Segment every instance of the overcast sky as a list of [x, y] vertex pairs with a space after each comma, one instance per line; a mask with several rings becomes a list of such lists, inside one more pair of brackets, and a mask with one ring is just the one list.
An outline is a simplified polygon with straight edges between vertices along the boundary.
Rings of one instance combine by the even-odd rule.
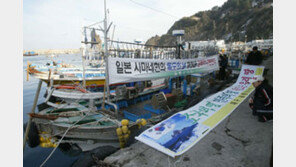
[[[104, 11], [103, 4], [104, 0], [23, 0], [23, 49], [50, 49], [73, 48], [79, 48], [81, 45], [81, 29], [82, 25], [88, 25], [95, 22], [102, 21], [104, 17]], [[146, 40], [153, 36], [165, 34], [174, 23], [176, 21], [185, 16], [190, 16], [200, 11], [208, 10], [215, 6], [220, 6], [227, 0], [107, 0], [107, 9], [109, 9], [109, 22], [113, 22], [116, 27], [114, 33], [114, 40], [118, 40], [131, 42], [137, 39]], [[141, 6], [135, 3], [139, 3], [154, 9], [154, 10]], [[110, 33], [111, 35], [113, 31], [113, 25]], [[163, 13], [154, 11], [156, 10], [164, 12]]]

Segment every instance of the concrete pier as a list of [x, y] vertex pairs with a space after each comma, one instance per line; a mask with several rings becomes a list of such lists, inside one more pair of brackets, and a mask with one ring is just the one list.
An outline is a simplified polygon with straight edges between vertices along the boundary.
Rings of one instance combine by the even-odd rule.
[[[248, 97], [235, 111], [192, 148], [181, 156], [174, 159], [140, 142], [138, 142], [127, 148], [120, 150], [104, 159], [104, 162], [110, 165], [127, 167], [140, 166], [154, 167], [171, 166], [191, 167], [195, 166], [206, 167], [227, 167], [231, 166], [242, 167], [268, 167], [270, 163], [271, 152], [273, 140], [273, 121], [266, 122], [264, 123], [258, 122], [257, 117], [253, 116], [248, 105]], [[263, 62], [265, 68], [269, 69], [266, 77], [272, 86], [273, 73], [272, 56]]]

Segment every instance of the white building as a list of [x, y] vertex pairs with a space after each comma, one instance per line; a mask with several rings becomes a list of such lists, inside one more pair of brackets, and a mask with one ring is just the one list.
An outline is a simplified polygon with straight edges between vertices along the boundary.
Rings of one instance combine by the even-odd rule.
[[263, 39], [261, 40], [254, 40], [250, 42], [249, 42], [246, 44], [250, 47], [257, 46], [259, 50], [272, 48], [273, 46], [273, 39]]
[[220, 49], [225, 48], [225, 41], [223, 40], [210, 40], [208, 41], [191, 41], [185, 42], [185, 47], [186, 49], [199, 50], [204, 50], [206, 48], [216, 48]]

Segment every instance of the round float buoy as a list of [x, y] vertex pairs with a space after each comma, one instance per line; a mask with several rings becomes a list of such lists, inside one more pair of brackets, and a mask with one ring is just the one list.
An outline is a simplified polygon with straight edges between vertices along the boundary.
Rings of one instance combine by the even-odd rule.
[[122, 131], [125, 135], [128, 131], [128, 127], [126, 126], [122, 126]]
[[125, 119], [124, 118], [121, 122], [122, 126], [128, 126], [129, 122], [129, 120]]
[[147, 122], [146, 120], [142, 118], [141, 121], [141, 125], [144, 126], [148, 123]]
[[122, 135], [122, 129], [121, 128], [117, 128], [116, 131], [117, 135], [120, 136]]

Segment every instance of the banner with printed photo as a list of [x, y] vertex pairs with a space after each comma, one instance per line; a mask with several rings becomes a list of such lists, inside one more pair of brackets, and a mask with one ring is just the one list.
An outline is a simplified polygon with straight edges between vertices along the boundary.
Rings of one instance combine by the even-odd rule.
[[132, 82], [148, 80], [160, 78], [173, 77], [199, 73], [207, 73], [219, 70], [218, 56], [212, 56], [210, 57], [199, 58], [193, 59], [176, 59], [172, 60], [156, 59], [142, 59], [124, 58], [120, 58], [108, 57], [109, 83], [112, 84], [117, 83]]
[[252, 85], [249, 81], [250, 79], [254, 79], [263, 74], [264, 66], [259, 66], [243, 65], [239, 76], [235, 84], [204, 99], [193, 107], [175, 114], [167, 119], [148, 129], [135, 138], [138, 140], [170, 156], [174, 157], [182, 154], [192, 147], [202, 138], [222, 121], [238, 107], [240, 103], [244, 101], [254, 89]]

